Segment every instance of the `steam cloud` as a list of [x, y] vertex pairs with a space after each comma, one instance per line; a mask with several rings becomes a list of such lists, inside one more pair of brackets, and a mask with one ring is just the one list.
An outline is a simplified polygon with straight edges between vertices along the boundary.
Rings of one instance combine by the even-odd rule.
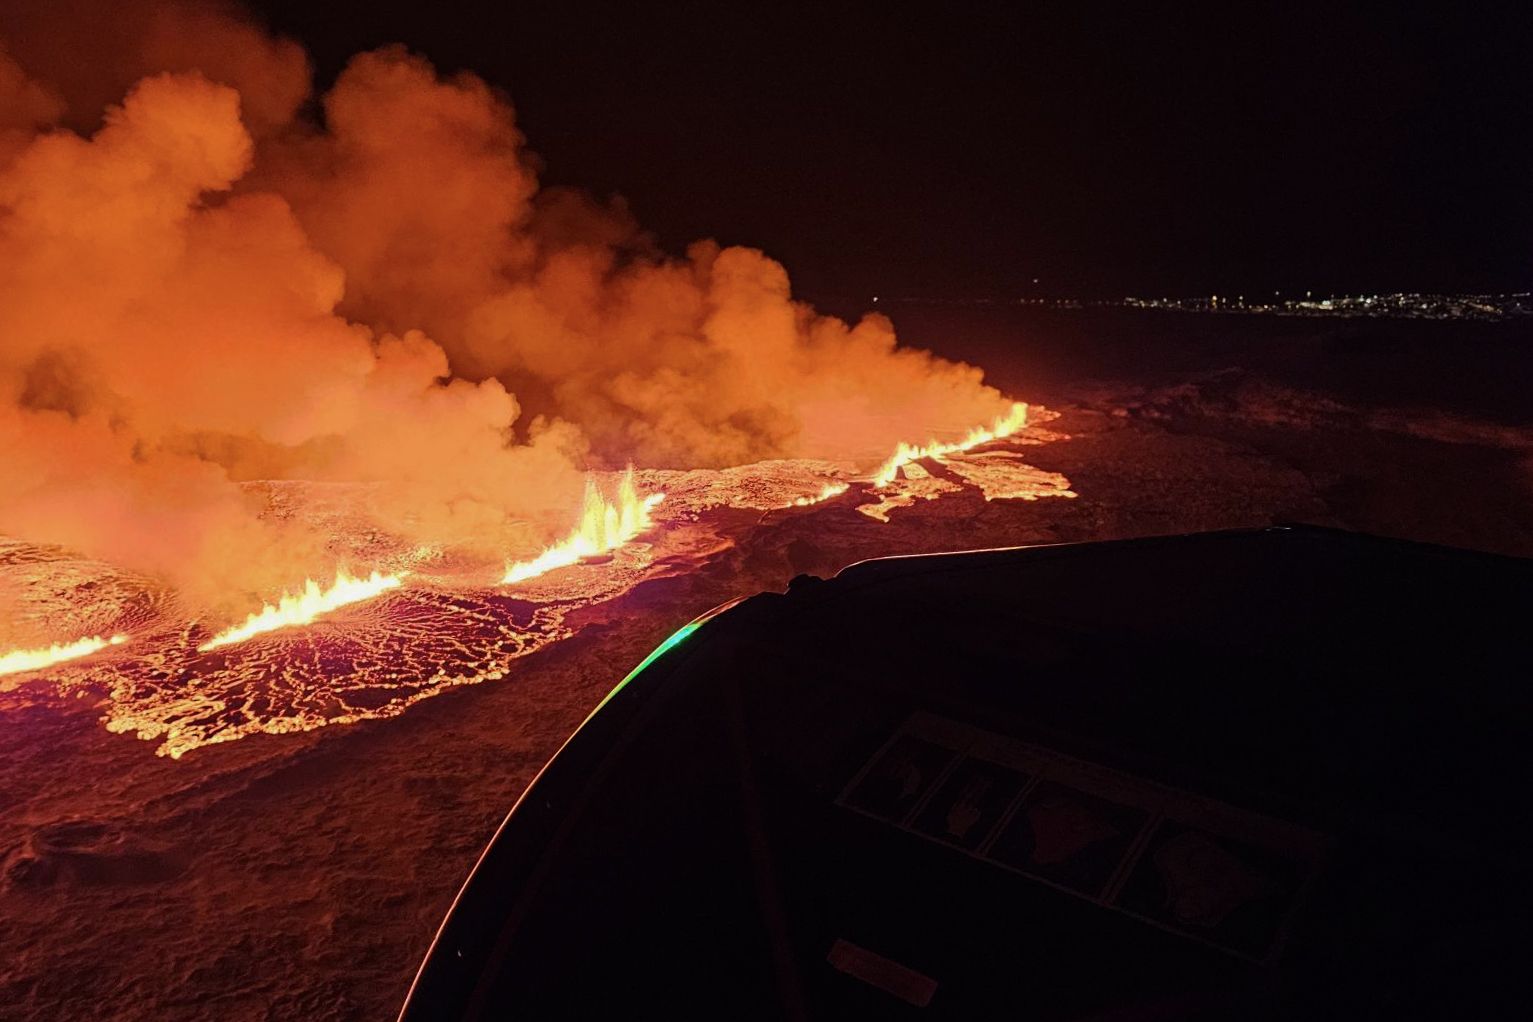
[[59, 544], [159, 575], [203, 595], [280, 586], [330, 569], [325, 536], [269, 514], [240, 482], [262, 478], [365, 482], [377, 487], [376, 512], [420, 542], [489, 550], [535, 549], [578, 507], [584, 469], [603, 466], [718, 467], [783, 456], [878, 461], [896, 445], [995, 420], [1010, 404], [972, 368], [897, 345], [890, 322], [873, 314], [853, 326], [793, 302], [785, 269], [758, 250], [698, 241], [680, 259], [658, 253], [622, 207], [571, 190], [541, 189], [510, 104], [477, 76], [439, 77], [425, 60], [396, 47], [357, 55], [310, 116], [308, 60], [296, 43], [271, 38], [232, 8], [103, 0], [35, 5], [0, 13], [0, 533]]

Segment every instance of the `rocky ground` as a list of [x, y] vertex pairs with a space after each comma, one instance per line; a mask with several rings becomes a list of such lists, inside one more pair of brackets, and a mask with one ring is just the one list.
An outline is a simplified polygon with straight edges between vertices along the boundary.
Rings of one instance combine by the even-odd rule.
[[1096, 539], [1303, 521], [1533, 556], [1533, 516], [1527, 515], [1530, 447], [1524, 434], [1460, 417], [1438, 419], [1358, 407], [1237, 372], [1194, 375], [1168, 387], [1077, 387], [1050, 428], [1069, 437], [1025, 449], [1030, 464], [1068, 478], [1075, 499], [986, 500], [972, 487], [895, 511], [888, 525], [872, 522], [847, 498], [810, 509], [753, 512], [725, 544], [688, 570], [654, 576], [615, 598], [568, 611], [569, 636], [519, 658], [505, 676], [446, 690], [396, 716], [287, 734], [260, 734], [192, 750], [179, 760], [154, 756], [154, 745], [103, 729], [98, 695], [29, 684], [0, 695], [0, 856], [0, 1016], [9, 1019], [385, 1019], [393, 1016], [440, 919], [484, 842], [536, 770], [625, 671], [678, 625], [731, 597], [782, 585], [797, 572], [828, 573], [859, 558], [898, 553]]

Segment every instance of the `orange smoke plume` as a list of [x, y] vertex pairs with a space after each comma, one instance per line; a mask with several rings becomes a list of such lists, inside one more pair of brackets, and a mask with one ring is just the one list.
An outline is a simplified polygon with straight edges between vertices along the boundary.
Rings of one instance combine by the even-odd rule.
[[[526, 523], [552, 520], [578, 502], [585, 466], [712, 467], [791, 457], [873, 462], [907, 436], [947, 436], [976, 422], [1007, 422], [1014, 406], [973, 368], [898, 344], [888, 319], [873, 314], [852, 325], [794, 301], [785, 268], [758, 250], [699, 241], [678, 257], [656, 251], [619, 203], [603, 204], [570, 190], [542, 190], [511, 106], [487, 83], [467, 73], [442, 79], [425, 60], [396, 47], [357, 55], [323, 98], [323, 123], [307, 119], [308, 60], [293, 42], [271, 38], [230, 7], [136, 0], [11, 4], [0, 15], [0, 533], [61, 545], [165, 578], [218, 613], [244, 612], [228, 594], [272, 590], [333, 563], [334, 532], [272, 509], [256, 482], [298, 480], [366, 486], [373, 525], [425, 548], [466, 548], [488, 558], [548, 541]], [[647, 526], [647, 507], [626, 509], [620, 493], [616, 522], [566, 537], [558, 547], [598, 548]], [[90, 31], [105, 20], [123, 32]]]

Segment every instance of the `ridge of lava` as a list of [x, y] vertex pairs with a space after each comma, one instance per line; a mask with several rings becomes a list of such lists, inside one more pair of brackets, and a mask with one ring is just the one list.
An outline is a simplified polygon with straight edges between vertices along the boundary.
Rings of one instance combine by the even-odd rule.
[[1028, 466], [1021, 453], [1029, 446], [1064, 438], [1040, 426], [1052, 415], [1034, 408], [1028, 426], [937, 451], [904, 448], [916, 454], [876, 479], [859, 476], [853, 464], [804, 459], [777, 460], [721, 469], [637, 469], [626, 475], [603, 472], [593, 485], [601, 492], [665, 496], [647, 503], [645, 528], [614, 547], [507, 585], [496, 583], [492, 564], [457, 551], [421, 548], [389, 532], [368, 516], [368, 486], [267, 481], [246, 484], [278, 516], [323, 522], [348, 561], [384, 574], [409, 572], [408, 584], [383, 584], [363, 599], [329, 608], [298, 627], [281, 627], [218, 646], [180, 595], [106, 565], [12, 540], [0, 540], [0, 594], [29, 609], [29, 620], [79, 622], [79, 635], [131, 635], [134, 640], [4, 679], [11, 689], [27, 681], [46, 682], [60, 695], [95, 695], [106, 728], [155, 743], [157, 754], [179, 757], [194, 749], [257, 734], [281, 734], [392, 716], [449, 688], [505, 678], [519, 659], [576, 633], [573, 612], [618, 599], [641, 584], [692, 572], [786, 516], [826, 515], [852, 529], [881, 529], [898, 510], [970, 490], [988, 500], [1073, 496], [1066, 478]]

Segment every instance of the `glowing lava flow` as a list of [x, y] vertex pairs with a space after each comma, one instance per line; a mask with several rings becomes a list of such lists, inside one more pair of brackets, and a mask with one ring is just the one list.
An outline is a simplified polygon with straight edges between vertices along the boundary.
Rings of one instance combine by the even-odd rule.
[[635, 487], [633, 471], [631, 467], [621, 479], [615, 503], [609, 503], [599, 491], [593, 480], [587, 479], [582, 517], [573, 532], [562, 541], [546, 549], [535, 559], [509, 564], [501, 584], [521, 582], [555, 569], [572, 565], [584, 559], [615, 550], [652, 527], [650, 512], [665, 498], [662, 492], [640, 498]]
[[401, 584], [406, 574], [384, 575], [376, 571], [363, 580], [338, 571], [333, 585], [323, 589], [313, 579], [307, 580], [302, 591], [295, 594], [284, 594], [276, 605], [267, 605], [249, 616], [244, 623], [226, 630], [198, 647], [203, 652], [248, 639], [258, 634], [286, 627], [310, 623], [321, 615], [343, 606], [372, 598]]
[[791, 506], [798, 507], [805, 507], [817, 504], [846, 492], [849, 488], [849, 483], [827, 483], [818, 494], [798, 497], [791, 502]]
[[879, 468], [872, 481], [875, 488], [884, 488], [894, 481], [902, 467], [917, 461], [962, 452], [991, 441], [1009, 436], [1027, 425], [1028, 404], [1016, 401], [1007, 414], [998, 418], [990, 428], [977, 427], [961, 440], [953, 443], [932, 442], [925, 446], [918, 447], [901, 442], [894, 455]]
[[127, 641], [127, 635], [118, 634], [105, 639], [98, 636], [84, 638], [68, 643], [56, 643], [44, 649], [18, 650], [0, 655], [0, 675], [36, 670], [61, 662], [85, 656], [111, 645], [117, 645]]

